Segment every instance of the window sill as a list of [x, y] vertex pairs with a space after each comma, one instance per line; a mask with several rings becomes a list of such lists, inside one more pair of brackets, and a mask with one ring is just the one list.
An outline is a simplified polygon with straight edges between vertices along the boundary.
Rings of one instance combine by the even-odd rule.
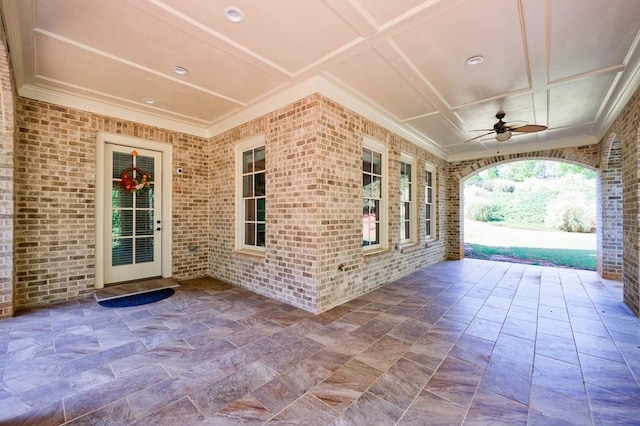
[[401, 250], [402, 250], [415, 246], [417, 246], [417, 243], [413, 241], [408, 242], [398, 244], [398, 249]]
[[263, 259], [263, 261], [265, 257], [265, 253], [264, 251], [245, 249], [241, 249], [239, 250], [234, 250], [233, 252], [234, 254], [243, 255], [254, 258], [259, 259]]
[[377, 248], [375, 249], [367, 250], [363, 250], [363, 256], [368, 256], [383, 253], [387, 252], [387, 249], [385, 248]]

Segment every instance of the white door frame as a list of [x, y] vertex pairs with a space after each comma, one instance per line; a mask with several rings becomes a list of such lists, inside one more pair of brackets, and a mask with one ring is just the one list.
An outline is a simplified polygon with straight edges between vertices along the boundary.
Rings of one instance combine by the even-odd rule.
[[95, 218], [96, 227], [95, 254], [95, 288], [104, 288], [104, 280], [105, 257], [104, 248], [105, 230], [104, 221], [106, 216], [105, 195], [105, 145], [109, 143], [136, 148], [162, 152], [162, 213], [161, 240], [162, 250], [161, 254], [162, 264], [162, 277], [172, 277], [172, 271], [172, 150], [172, 145], [167, 143], [151, 141], [138, 138], [102, 132], [98, 132], [96, 140], [96, 196], [95, 201], [96, 205]]

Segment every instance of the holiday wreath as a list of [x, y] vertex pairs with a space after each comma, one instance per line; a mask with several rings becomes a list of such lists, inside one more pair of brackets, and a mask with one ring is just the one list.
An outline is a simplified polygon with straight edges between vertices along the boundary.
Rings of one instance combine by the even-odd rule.
[[151, 174], [144, 171], [136, 167], [128, 167], [123, 170], [121, 174], [121, 182], [124, 189], [130, 192], [141, 192], [146, 190], [150, 188], [152, 178]]

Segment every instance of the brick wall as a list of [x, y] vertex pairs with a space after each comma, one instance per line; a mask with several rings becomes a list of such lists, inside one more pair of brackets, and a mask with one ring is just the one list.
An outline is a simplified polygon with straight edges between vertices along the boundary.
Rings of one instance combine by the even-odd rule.
[[464, 180], [486, 168], [503, 163], [521, 160], [553, 160], [569, 162], [594, 169], [599, 168], [600, 156], [600, 144], [571, 148], [563, 148], [516, 154], [498, 155], [481, 159], [452, 162], [448, 164], [447, 175], [448, 179], [447, 184], [450, 209], [449, 214], [450, 220], [448, 230], [449, 236], [448, 259], [460, 259], [464, 257], [464, 223], [462, 210], [463, 202], [462, 197], [463, 191], [462, 184]]
[[[187, 278], [206, 275], [206, 258], [208, 251], [207, 175], [208, 161], [206, 150], [207, 141], [199, 138], [38, 101], [19, 98], [16, 107], [16, 158], [15, 189], [16, 203], [15, 248], [15, 266], [17, 278], [14, 288], [14, 309], [21, 309], [88, 295], [94, 290], [95, 246], [95, 190], [96, 136], [99, 131], [173, 144], [173, 164], [189, 164], [183, 176], [174, 180], [173, 231], [173, 270], [175, 278]], [[199, 247], [195, 253], [187, 251], [190, 244]]]
[[[213, 138], [211, 146], [211, 222], [210, 275], [313, 312], [321, 312], [427, 265], [444, 259], [444, 225], [446, 221], [444, 162], [396, 135], [319, 95], [315, 95], [301, 100]], [[399, 237], [399, 163], [401, 150], [418, 159], [418, 184], [424, 180], [424, 162], [428, 161], [438, 168], [439, 239], [425, 247], [424, 238], [402, 252], [391, 250], [376, 255], [362, 256], [362, 201], [361, 152], [364, 134], [389, 145], [390, 207], [389, 247], [393, 248]], [[234, 147], [237, 142], [264, 132], [267, 161], [267, 247], [264, 258], [234, 252]], [[424, 213], [421, 209], [419, 234], [424, 234]], [[418, 188], [418, 205], [424, 204], [424, 196]]]
[[12, 87], [11, 72], [7, 52], [4, 31], [0, 31], [0, 168], [0, 318], [12, 316], [13, 312], [14, 258], [13, 251], [14, 199], [13, 179], [14, 171], [14, 92]]
[[601, 166], [597, 197], [598, 201], [597, 206], [598, 225], [597, 232], [597, 271], [603, 278], [622, 280], [623, 266], [622, 185], [622, 152], [620, 139], [614, 134], [606, 137], [601, 141]]
[[640, 221], [638, 208], [640, 187], [638, 183], [640, 162], [640, 153], [638, 149], [640, 142], [640, 90], [638, 90], [627, 104], [612, 126], [607, 137], [612, 137], [612, 134], [620, 140], [622, 157], [622, 200], [623, 254], [623, 270], [624, 302], [636, 315], [640, 316], [640, 275], [639, 263], [640, 259], [639, 242]]

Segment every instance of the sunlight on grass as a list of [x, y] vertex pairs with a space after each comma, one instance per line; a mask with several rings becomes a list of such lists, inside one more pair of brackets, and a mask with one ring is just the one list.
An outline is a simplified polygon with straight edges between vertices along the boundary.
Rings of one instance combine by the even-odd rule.
[[596, 270], [596, 250], [562, 249], [539, 248], [519, 247], [494, 247], [476, 244], [465, 244], [465, 248], [469, 250], [468, 257], [483, 259], [502, 260], [510, 260], [521, 263], [526, 263], [538, 265], [550, 265], [589, 270]]

